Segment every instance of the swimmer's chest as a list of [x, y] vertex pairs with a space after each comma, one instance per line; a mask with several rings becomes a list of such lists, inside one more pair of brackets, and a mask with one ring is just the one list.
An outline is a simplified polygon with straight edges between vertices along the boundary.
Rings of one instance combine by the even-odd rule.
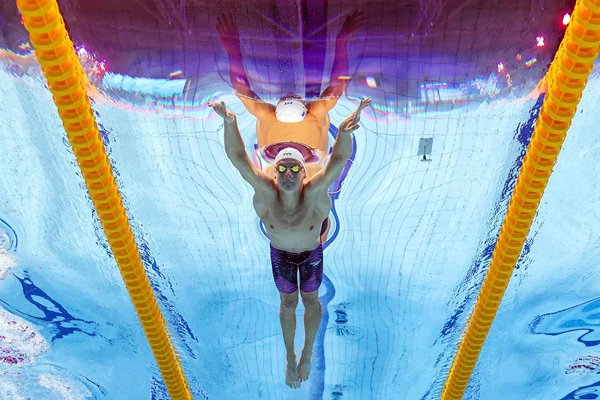
[[281, 214], [274, 210], [268, 213], [267, 218], [270, 230], [287, 232], [306, 231], [310, 231], [314, 229], [318, 221], [315, 212], [301, 212], [293, 215]]
[[290, 249], [294, 248], [299, 249], [306, 247], [313, 247], [318, 240], [321, 232], [321, 225], [328, 214], [318, 211], [314, 204], [305, 204], [293, 213], [284, 212], [277, 204], [272, 203], [261, 209], [259, 215], [260, 218], [263, 222], [268, 235], [275, 246], [281, 249]]

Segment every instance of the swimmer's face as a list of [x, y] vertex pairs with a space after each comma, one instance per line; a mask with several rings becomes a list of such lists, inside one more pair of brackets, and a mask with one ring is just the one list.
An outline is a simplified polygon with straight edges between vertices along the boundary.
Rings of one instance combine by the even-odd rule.
[[287, 191], [291, 191], [299, 189], [305, 177], [305, 171], [301, 164], [292, 159], [284, 159], [277, 163], [275, 167], [275, 181], [280, 189]]

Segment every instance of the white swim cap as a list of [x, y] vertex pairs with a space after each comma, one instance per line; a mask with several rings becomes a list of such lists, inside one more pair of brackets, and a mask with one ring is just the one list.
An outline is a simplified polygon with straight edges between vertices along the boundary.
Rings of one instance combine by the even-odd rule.
[[299, 100], [293, 98], [289, 98], [281, 101], [277, 104], [276, 109], [276, 116], [279, 121], [291, 123], [298, 122], [302, 121], [305, 117], [307, 113], [307, 110], [304, 104]]
[[280, 160], [287, 159], [293, 159], [299, 162], [304, 169], [305, 166], [304, 159], [301, 153], [297, 149], [290, 147], [286, 148], [285, 148], [278, 153], [274, 161], [274, 164], [277, 164]]

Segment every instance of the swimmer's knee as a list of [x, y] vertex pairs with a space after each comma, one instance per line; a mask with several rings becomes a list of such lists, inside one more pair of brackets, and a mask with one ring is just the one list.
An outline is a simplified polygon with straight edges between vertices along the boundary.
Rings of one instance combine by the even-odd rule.
[[305, 307], [308, 306], [314, 306], [318, 304], [320, 304], [318, 298], [318, 289], [310, 292], [306, 292], [302, 291], [301, 292], [302, 301]]
[[298, 292], [297, 290], [291, 293], [285, 293], [281, 292], [280, 295], [281, 301], [281, 305], [282, 309], [294, 309], [297, 307], [298, 303]]

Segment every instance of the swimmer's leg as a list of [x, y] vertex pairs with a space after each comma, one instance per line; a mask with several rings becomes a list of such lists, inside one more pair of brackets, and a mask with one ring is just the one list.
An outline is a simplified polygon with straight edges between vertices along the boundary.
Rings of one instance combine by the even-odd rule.
[[322, 307], [318, 298], [318, 290], [311, 292], [307, 292], [301, 291], [302, 301], [305, 308], [304, 320], [305, 330], [305, 342], [297, 368], [298, 375], [301, 382], [307, 380], [310, 374], [312, 357], [312, 351], [317, 331], [321, 322], [322, 316]]
[[294, 340], [296, 328], [296, 310], [298, 303], [298, 292], [297, 290], [292, 293], [280, 293], [281, 302], [280, 311], [280, 319], [286, 351], [286, 384], [291, 388], [300, 388], [300, 381], [297, 369], [296, 360], [296, 356], [294, 346]]
[[323, 275], [323, 250], [321, 245], [311, 252], [307, 259], [300, 268], [300, 284], [302, 301], [305, 308], [304, 320], [305, 330], [305, 341], [300, 360], [297, 368], [300, 381], [307, 381], [311, 368], [312, 352], [316, 334], [322, 319], [322, 307], [319, 301], [318, 294], [318, 289], [322, 281]]
[[271, 254], [272, 270], [275, 283], [280, 293], [280, 321], [282, 329], [286, 351], [286, 357], [287, 361], [286, 370], [286, 384], [291, 388], [300, 388], [300, 381], [297, 371], [294, 341], [296, 328], [296, 310], [298, 303], [297, 267], [288, 260], [289, 254], [271, 246]]

